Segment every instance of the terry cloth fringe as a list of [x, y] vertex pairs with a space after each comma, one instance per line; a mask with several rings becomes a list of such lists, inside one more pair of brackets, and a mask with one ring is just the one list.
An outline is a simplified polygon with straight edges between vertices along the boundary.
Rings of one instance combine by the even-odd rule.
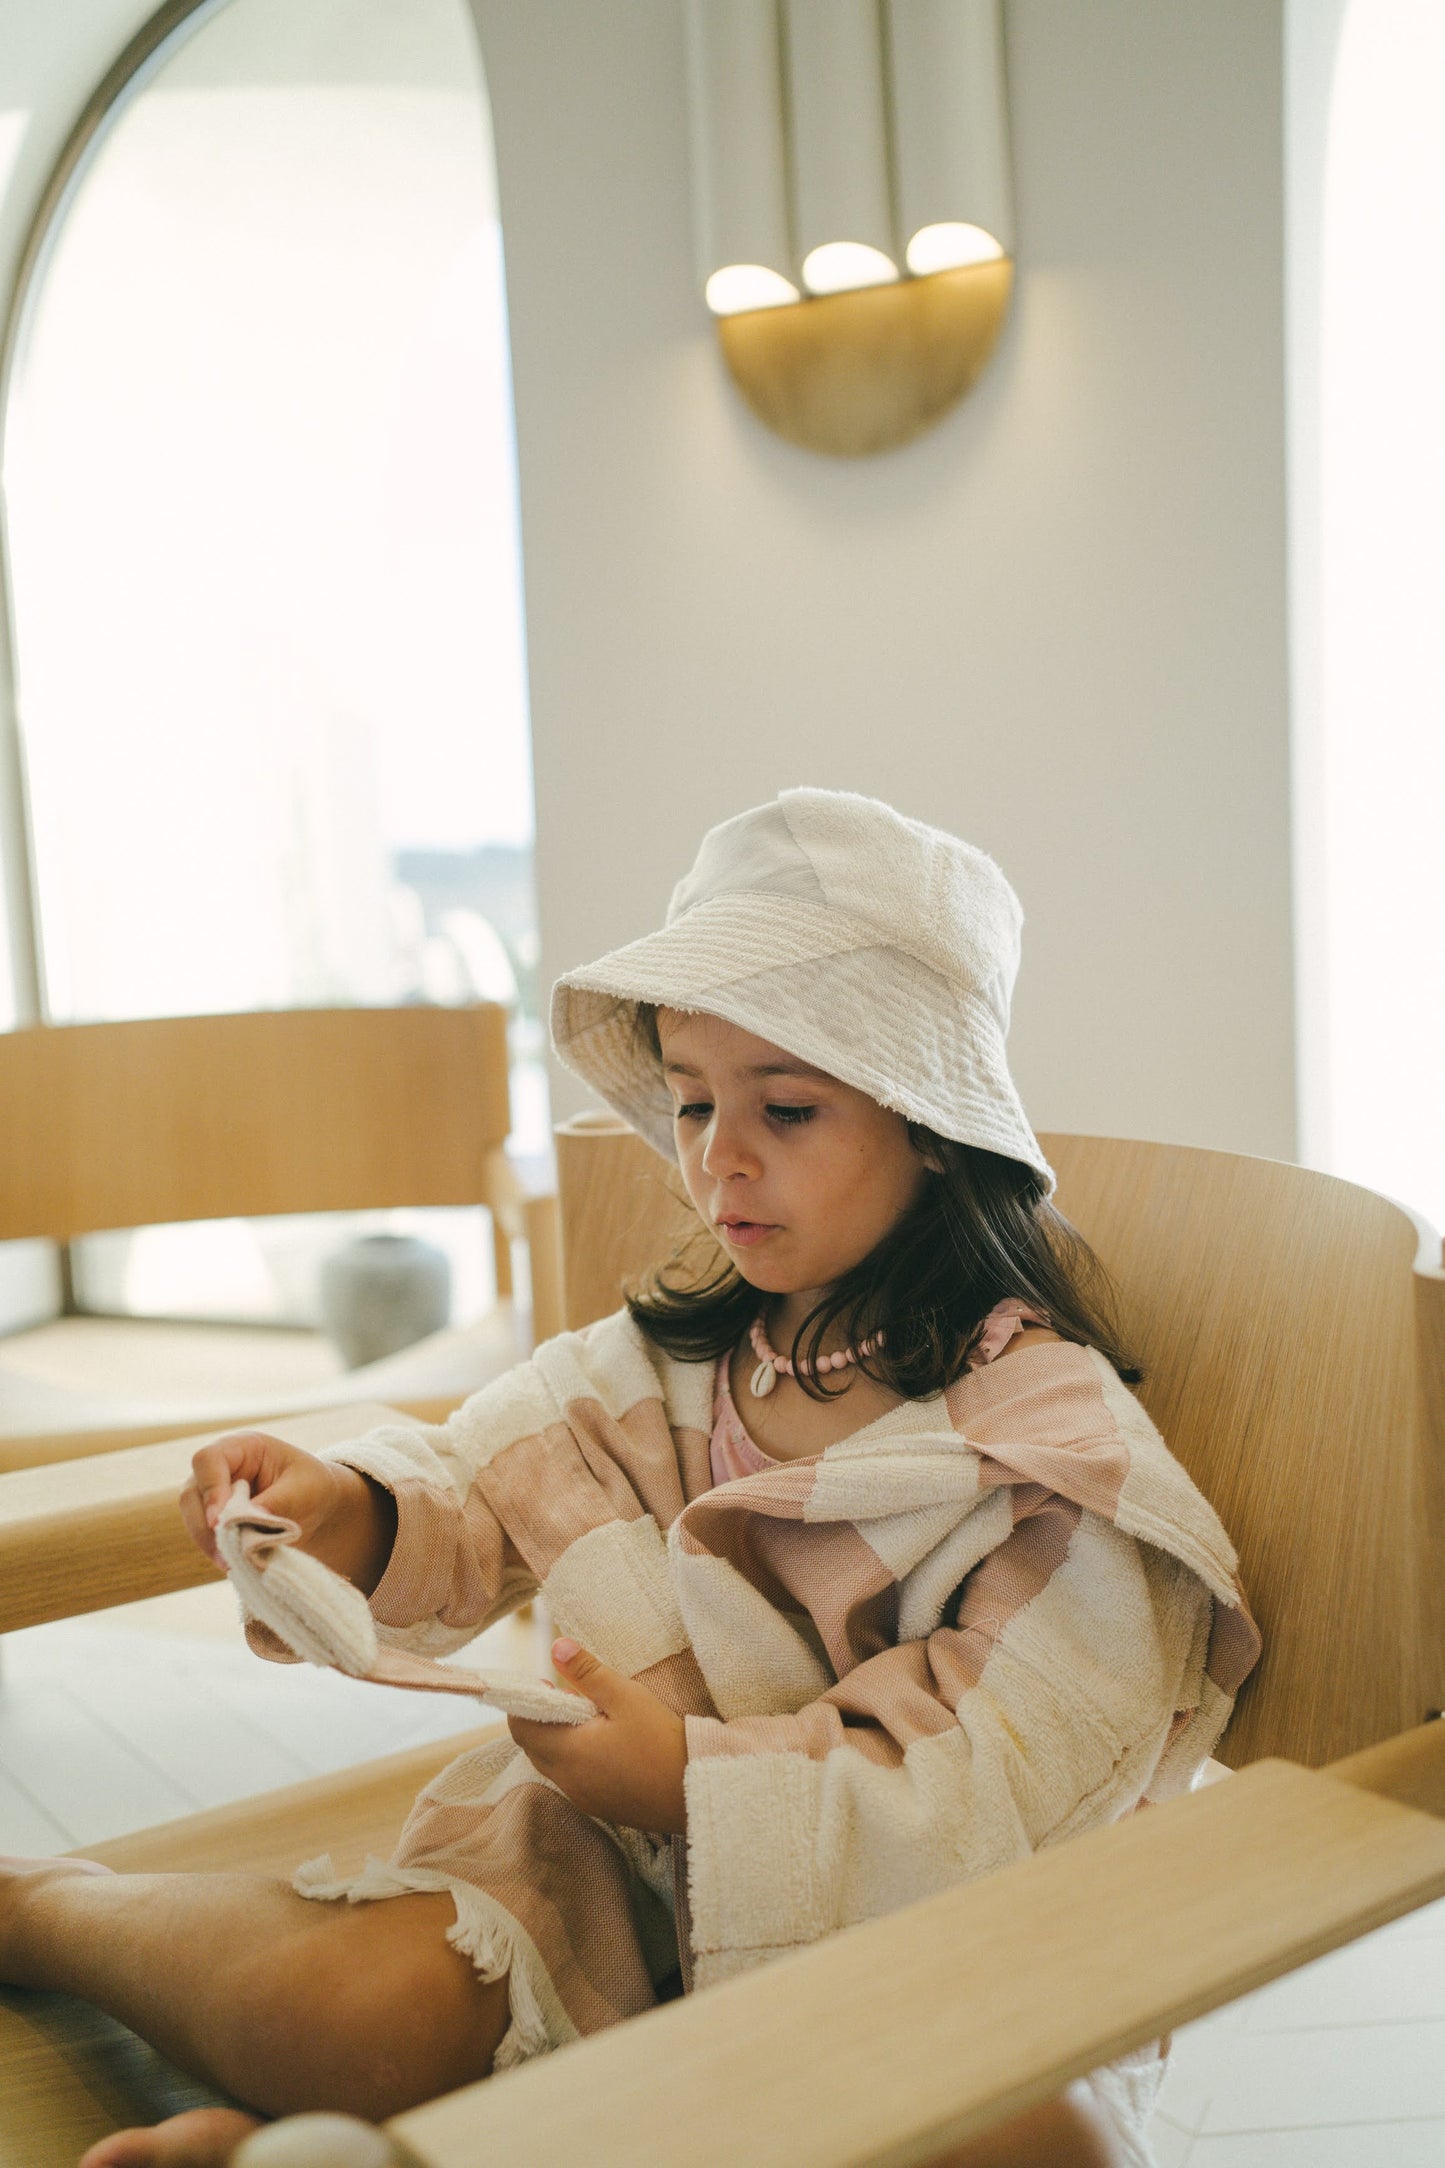
[[1167, 2064], [1167, 2057], [1155, 2043], [1091, 2072], [1086, 2081], [1121, 2143], [1128, 2168], [1158, 2168], [1149, 2137], [1149, 2128]]

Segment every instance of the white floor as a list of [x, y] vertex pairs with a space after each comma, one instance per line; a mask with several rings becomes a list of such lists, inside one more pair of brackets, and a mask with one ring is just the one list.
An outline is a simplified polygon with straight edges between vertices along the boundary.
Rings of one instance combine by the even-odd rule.
[[1445, 2161], [1445, 1905], [1437, 1904], [1310, 1966], [1178, 2033], [1154, 2134], [1160, 2168], [1441, 2168]]
[[[243, 1646], [228, 1589], [216, 1586], [12, 1635], [0, 1644], [0, 1851], [60, 1852], [474, 1726], [475, 1704], [360, 1685], [331, 1673], [261, 1663]], [[1154, 2133], [1159, 2168], [1445, 2168], [1445, 1905], [1438, 1904], [1179, 2033]], [[530, 1621], [510, 1621], [485, 1639], [492, 1661], [545, 1672], [547, 1627], [539, 1611]]]
[[[15, 1633], [0, 1640], [0, 1850], [45, 1854], [69, 1850], [461, 1731], [487, 1720], [473, 1701], [371, 1686], [307, 1666], [269, 1664], [254, 1657], [242, 1640], [230, 1589], [216, 1585]], [[465, 1660], [547, 1671], [545, 1630], [540, 1611], [496, 1628], [469, 1649]]]

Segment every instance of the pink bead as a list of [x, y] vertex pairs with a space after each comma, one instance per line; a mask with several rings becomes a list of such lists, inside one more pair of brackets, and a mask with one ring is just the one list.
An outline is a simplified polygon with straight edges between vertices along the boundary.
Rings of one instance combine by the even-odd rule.
[[[811, 1377], [842, 1370], [862, 1357], [869, 1357], [882, 1343], [884, 1335], [880, 1333], [863, 1342], [861, 1348], [820, 1356], [815, 1364], [804, 1362], [801, 1366], [805, 1375]], [[794, 1377], [797, 1371], [791, 1359], [776, 1354], [768, 1344], [760, 1317], [749, 1327], [749, 1339], [760, 1364], [771, 1365], [775, 1375]]]

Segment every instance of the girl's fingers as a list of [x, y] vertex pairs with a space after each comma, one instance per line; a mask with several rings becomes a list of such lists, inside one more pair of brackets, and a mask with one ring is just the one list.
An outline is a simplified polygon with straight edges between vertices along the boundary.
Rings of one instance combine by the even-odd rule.
[[591, 1699], [604, 1714], [614, 1702], [626, 1693], [632, 1682], [624, 1679], [604, 1665], [590, 1652], [568, 1637], [561, 1637], [553, 1641], [551, 1652], [552, 1660], [566, 1688]]
[[214, 1531], [207, 1518], [199, 1489], [193, 1477], [181, 1491], [179, 1502], [183, 1522], [191, 1539], [212, 1563], [218, 1563]]
[[280, 1441], [260, 1432], [244, 1431], [230, 1434], [198, 1450], [192, 1461], [192, 1481], [196, 1484], [207, 1522], [212, 1527], [238, 1480], [245, 1480], [258, 1497], [280, 1473], [290, 1450]]
[[193, 1457], [189, 1488], [193, 1486], [203, 1514], [209, 1523], [229, 1492], [233, 1481], [225, 1454], [219, 1446], [210, 1446], [199, 1450]]
[[224, 1439], [197, 1451], [192, 1460], [192, 1477], [208, 1524], [212, 1526], [238, 1478], [249, 1480], [255, 1455], [250, 1449], [250, 1441], [238, 1437]]

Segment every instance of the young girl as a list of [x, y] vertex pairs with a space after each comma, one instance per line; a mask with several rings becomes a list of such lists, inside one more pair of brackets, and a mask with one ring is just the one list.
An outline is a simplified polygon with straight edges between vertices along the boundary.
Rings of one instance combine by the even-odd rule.
[[[710, 832], [660, 931], [560, 981], [552, 1010], [557, 1051], [679, 1169], [718, 1254], [710, 1272], [665, 1267], [601, 1324], [556, 1340], [434, 1429], [390, 1427], [321, 1459], [253, 1433], [202, 1450], [182, 1510], [204, 1550], [235, 1482], [299, 1527], [303, 1547], [364, 1590], [386, 1641], [422, 1655], [448, 1653], [539, 1588], [561, 1632], [553, 1660], [601, 1713], [576, 1726], [512, 1720], [508, 1739], [465, 1754], [423, 1791], [390, 1860], [346, 1881], [314, 1860], [287, 1886], [244, 1875], [117, 1877], [49, 1861], [11, 1879], [0, 1913], [0, 1978], [89, 1997], [262, 2117], [331, 2106], [376, 2119], [1188, 1788], [1220, 1733], [1258, 1649], [1225, 1534], [1122, 1381], [1132, 1379], [1091, 1254], [1047, 1202], [1053, 1180], [1010, 1079], [1003, 1050], [1022, 914], [1000, 870], [979, 851], [860, 796], [797, 789]], [[952, 2158], [972, 2163], [1149, 2161], [1144, 2126], [1160, 2064], [1146, 2053]], [[86, 2168], [225, 2161], [252, 2117], [207, 2111], [94, 2147]]]

